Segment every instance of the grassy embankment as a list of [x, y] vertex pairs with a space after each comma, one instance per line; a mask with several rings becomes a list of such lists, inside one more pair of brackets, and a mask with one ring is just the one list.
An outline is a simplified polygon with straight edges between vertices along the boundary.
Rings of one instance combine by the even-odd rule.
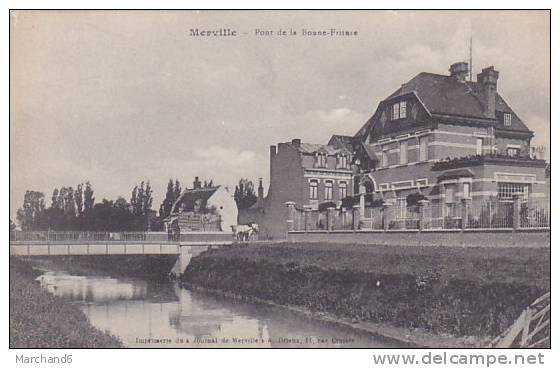
[[279, 244], [240, 246], [211, 250], [193, 259], [182, 278], [185, 285], [224, 291], [240, 296], [308, 310], [317, 314], [329, 314], [357, 323], [363, 322], [421, 331], [440, 336], [471, 337], [470, 341], [482, 343], [504, 331], [533, 300], [550, 290], [550, 266], [549, 249], [424, 247], [394, 247], [326, 244]]
[[51, 294], [38, 285], [35, 279], [40, 273], [24, 262], [14, 259], [10, 259], [10, 348], [105, 348], [122, 347], [122, 343], [115, 337], [99, 330], [92, 326], [83, 312], [76, 306], [62, 299]]

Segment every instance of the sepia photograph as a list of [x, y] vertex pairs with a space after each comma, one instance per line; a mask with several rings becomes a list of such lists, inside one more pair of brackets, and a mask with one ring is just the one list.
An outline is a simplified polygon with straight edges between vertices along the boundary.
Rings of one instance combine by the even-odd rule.
[[[331, 348], [412, 349], [551, 348], [551, 10], [9, 10], [9, 349], [140, 348]], [[378, 355], [372, 363], [383, 365], [387, 356]], [[15, 363], [37, 363], [23, 355]], [[45, 363], [65, 363], [58, 356]]]

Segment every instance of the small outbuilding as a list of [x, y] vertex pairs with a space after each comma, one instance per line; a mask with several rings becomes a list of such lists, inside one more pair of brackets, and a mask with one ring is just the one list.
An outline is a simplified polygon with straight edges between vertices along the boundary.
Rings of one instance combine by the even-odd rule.
[[196, 231], [231, 231], [231, 225], [237, 225], [237, 207], [233, 195], [227, 186], [208, 186], [202, 187], [197, 177], [195, 181], [194, 189], [185, 189], [173, 204], [170, 214], [167, 218], [163, 220], [167, 231], [171, 233], [182, 233]]

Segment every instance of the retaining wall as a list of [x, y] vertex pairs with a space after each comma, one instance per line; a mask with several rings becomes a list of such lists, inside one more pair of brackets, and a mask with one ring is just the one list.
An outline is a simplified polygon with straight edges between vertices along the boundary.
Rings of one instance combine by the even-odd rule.
[[526, 230], [513, 232], [509, 230], [502, 231], [498, 230], [485, 231], [481, 230], [455, 231], [415, 231], [392, 230], [386, 232], [361, 230], [359, 231], [312, 231], [304, 232], [297, 231], [289, 232], [287, 236], [288, 242], [316, 242], [339, 243], [350, 243], [384, 245], [434, 246], [484, 247], [529, 247], [533, 248], [550, 247], [551, 241], [550, 230]]

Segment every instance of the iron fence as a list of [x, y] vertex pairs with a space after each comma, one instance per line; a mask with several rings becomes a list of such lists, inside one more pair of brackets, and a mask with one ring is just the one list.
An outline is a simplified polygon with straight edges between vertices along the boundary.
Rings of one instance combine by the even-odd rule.
[[520, 228], [545, 228], [550, 226], [550, 200], [546, 199], [532, 199], [527, 202], [521, 203], [520, 208], [519, 217], [520, 215]]
[[466, 228], [474, 229], [513, 228], [514, 212], [514, 202], [498, 201], [489, 200], [491, 201], [474, 201], [469, 207]]
[[[507, 229], [550, 228], [550, 201], [546, 199], [532, 199], [528, 201], [509, 201], [487, 200], [448, 203], [440, 202], [433, 202], [422, 205], [405, 206], [365, 207], [359, 222], [359, 229], [354, 229], [354, 212], [350, 210], [339, 208], [331, 210], [330, 214], [334, 219], [328, 220], [329, 212], [316, 210], [297, 210], [294, 219], [294, 229], [299, 231], [312, 230], [380, 230], [384, 229], [393, 230], [421, 229], [430, 230]], [[333, 224], [331, 229], [327, 229], [329, 223]]]

